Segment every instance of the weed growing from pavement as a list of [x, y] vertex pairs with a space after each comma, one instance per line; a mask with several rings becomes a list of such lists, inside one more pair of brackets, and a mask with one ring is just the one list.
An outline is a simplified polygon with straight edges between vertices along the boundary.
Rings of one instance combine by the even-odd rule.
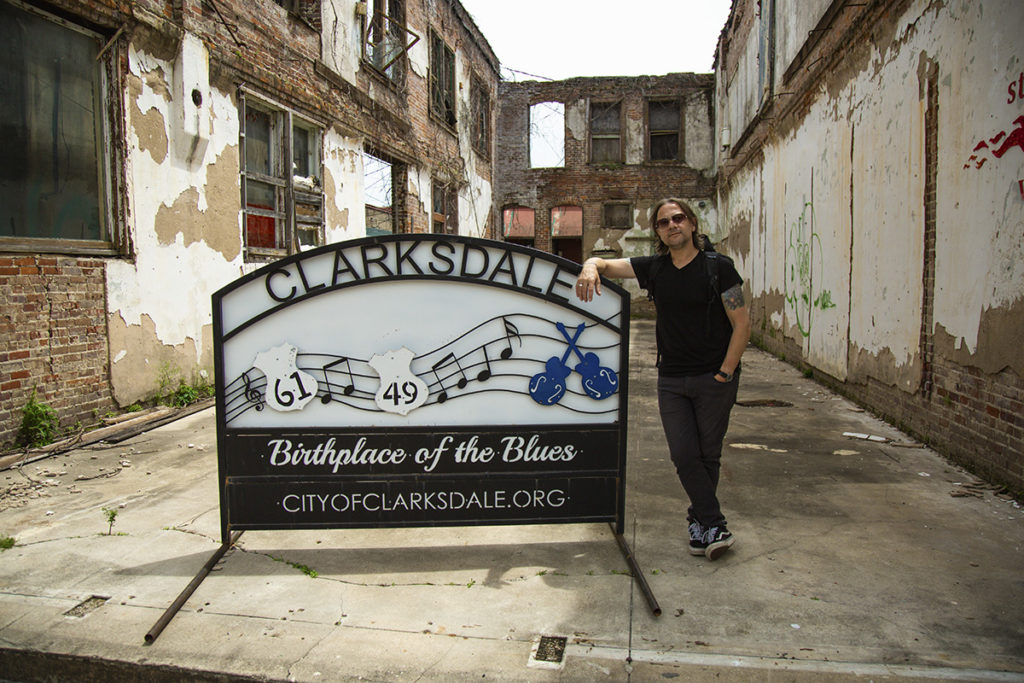
[[6, 536], [0, 536], [0, 551], [3, 551], [12, 548], [16, 542], [14, 537]]
[[116, 507], [103, 507], [102, 511], [108, 524], [108, 531], [106, 535], [112, 535], [112, 529], [119, 511]]
[[270, 555], [270, 558], [278, 562], [282, 562], [302, 572], [312, 578], [317, 578], [319, 573], [315, 570], [303, 564], [293, 562], [276, 557]]

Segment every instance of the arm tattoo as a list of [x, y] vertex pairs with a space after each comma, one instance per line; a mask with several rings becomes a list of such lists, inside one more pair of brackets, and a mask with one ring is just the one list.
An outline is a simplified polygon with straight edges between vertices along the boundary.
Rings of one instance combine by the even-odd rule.
[[737, 284], [722, 293], [721, 297], [724, 307], [728, 310], [735, 310], [743, 307], [745, 303], [741, 285]]

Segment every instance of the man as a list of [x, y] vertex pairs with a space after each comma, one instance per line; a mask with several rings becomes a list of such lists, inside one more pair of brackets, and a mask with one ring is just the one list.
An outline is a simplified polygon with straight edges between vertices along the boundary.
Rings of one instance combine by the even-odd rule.
[[690, 553], [715, 560], [731, 547], [735, 539], [728, 529], [717, 496], [722, 446], [732, 406], [736, 399], [741, 357], [750, 338], [750, 322], [742, 291], [742, 280], [729, 259], [705, 248], [704, 237], [699, 234], [697, 216], [683, 200], [668, 197], [658, 202], [651, 212], [651, 225], [657, 237], [657, 256], [605, 260], [596, 256], [586, 260], [576, 283], [577, 296], [585, 303], [601, 293], [600, 278], [634, 278], [653, 298], [657, 312], [656, 331], [658, 351], [658, 395], [659, 409], [672, 461], [690, 501], [688, 517]]

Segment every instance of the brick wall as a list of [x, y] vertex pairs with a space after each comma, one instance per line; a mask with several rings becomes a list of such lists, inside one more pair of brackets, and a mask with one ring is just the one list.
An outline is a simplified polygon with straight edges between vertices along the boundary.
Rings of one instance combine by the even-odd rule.
[[14, 441], [21, 423], [22, 409], [36, 388], [36, 400], [48, 404], [57, 411], [61, 427], [70, 428], [78, 421], [87, 424], [114, 406], [108, 381], [108, 352], [105, 317], [105, 262], [99, 259], [61, 256], [0, 255], [0, 445], [7, 445]]
[[[565, 138], [565, 164], [563, 168], [530, 169], [529, 148], [529, 106], [542, 102], [562, 102], [569, 120], [571, 105], [592, 100], [607, 102], [621, 100], [622, 145], [641, 143], [635, 139], [628, 143], [627, 122], [642, 121], [641, 129], [646, 137], [645, 107], [647, 99], [678, 98], [683, 102], [696, 92], [706, 91], [708, 103], [712, 101], [713, 76], [709, 74], [671, 74], [664, 76], [578, 78], [551, 82], [499, 83], [494, 204], [500, 226], [502, 209], [515, 205], [536, 209], [534, 247], [551, 252], [550, 209], [563, 204], [583, 207], [583, 258], [590, 256], [588, 249], [600, 235], [606, 242], [617, 240], [625, 231], [603, 229], [603, 203], [625, 201], [636, 207], [649, 206], [664, 196], [713, 199], [715, 178], [711, 169], [701, 170], [686, 165], [685, 161], [606, 164], [590, 164], [589, 159], [589, 130], [576, 139], [567, 128]], [[697, 136], [697, 132], [683, 129], [683, 146], [685, 150], [687, 135]], [[646, 215], [637, 219], [640, 226], [647, 227]]]
[[[844, 382], [812, 368], [803, 358], [801, 346], [775, 329], [770, 332], [755, 331], [751, 337], [756, 345], [813, 374], [814, 378], [838, 393], [847, 397], [986, 480], [1004, 485], [1018, 495], [1024, 494], [1024, 389], [1024, 380], [1008, 369], [990, 376], [977, 368], [963, 366], [937, 355], [934, 359], [932, 370], [933, 391], [919, 389], [911, 393], [871, 378], [865, 383]], [[756, 309], [752, 306], [753, 329], [757, 330], [770, 329], [770, 322], [763, 328]]]

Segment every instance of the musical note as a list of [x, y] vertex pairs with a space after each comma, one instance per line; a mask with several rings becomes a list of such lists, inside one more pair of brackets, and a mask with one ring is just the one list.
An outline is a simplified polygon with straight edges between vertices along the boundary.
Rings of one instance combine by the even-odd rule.
[[505, 339], [507, 347], [500, 352], [501, 359], [506, 360], [510, 358], [512, 354], [512, 347], [511, 340], [514, 336], [519, 341], [520, 349], [522, 346], [522, 341], [517, 326], [506, 319], [502, 317], [506, 337]]
[[243, 373], [242, 377], [245, 385], [244, 395], [247, 400], [255, 405], [255, 409], [258, 411], [263, 411], [264, 405], [263, 396], [259, 390], [253, 386], [248, 374], [248, 370]]
[[349, 358], [343, 357], [322, 366], [325, 380], [326, 392], [321, 399], [322, 404], [327, 404], [331, 402], [332, 398], [332, 384], [328, 376], [328, 370], [340, 364], [344, 363], [346, 367], [345, 373], [348, 377], [348, 385], [343, 385], [343, 395], [348, 396], [354, 392], [354, 382]]
[[584, 391], [592, 398], [596, 400], [602, 400], [615, 393], [618, 386], [618, 378], [616, 374], [611, 368], [600, 365], [599, 357], [593, 352], [581, 353], [575, 343], [581, 330], [577, 327], [577, 334], [571, 340], [564, 325], [559, 321], [556, 325], [559, 331], [567, 339], [570, 349], [580, 358], [580, 362], [575, 367], [576, 372], [581, 375]]
[[528, 386], [530, 395], [533, 400], [542, 405], [552, 405], [558, 402], [566, 391], [565, 379], [572, 372], [565, 364], [586, 324], [581, 323], [577, 328], [574, 336], [570, 340], [561, 323], [557, 323], [569, 341], [569, 345], [561, 359], [556, 356], [549, 358], [546, 362], [544, 372], [534, 375]]
[[449, 353], [439, 361], [432, 365], [431, 369], [441, 387], [441, 390], [438, 395], [438, 403], [444, 403], [448, 397], [444, 382], [438, 374], [437, 369], [449, 365], [453, 362], [458, 366], [458, 370], [461, 375], [460, 379], [456, 383], [459, 389], [465, 388], [468, 383], [468, 379], [459, 361], [453, 353]]

